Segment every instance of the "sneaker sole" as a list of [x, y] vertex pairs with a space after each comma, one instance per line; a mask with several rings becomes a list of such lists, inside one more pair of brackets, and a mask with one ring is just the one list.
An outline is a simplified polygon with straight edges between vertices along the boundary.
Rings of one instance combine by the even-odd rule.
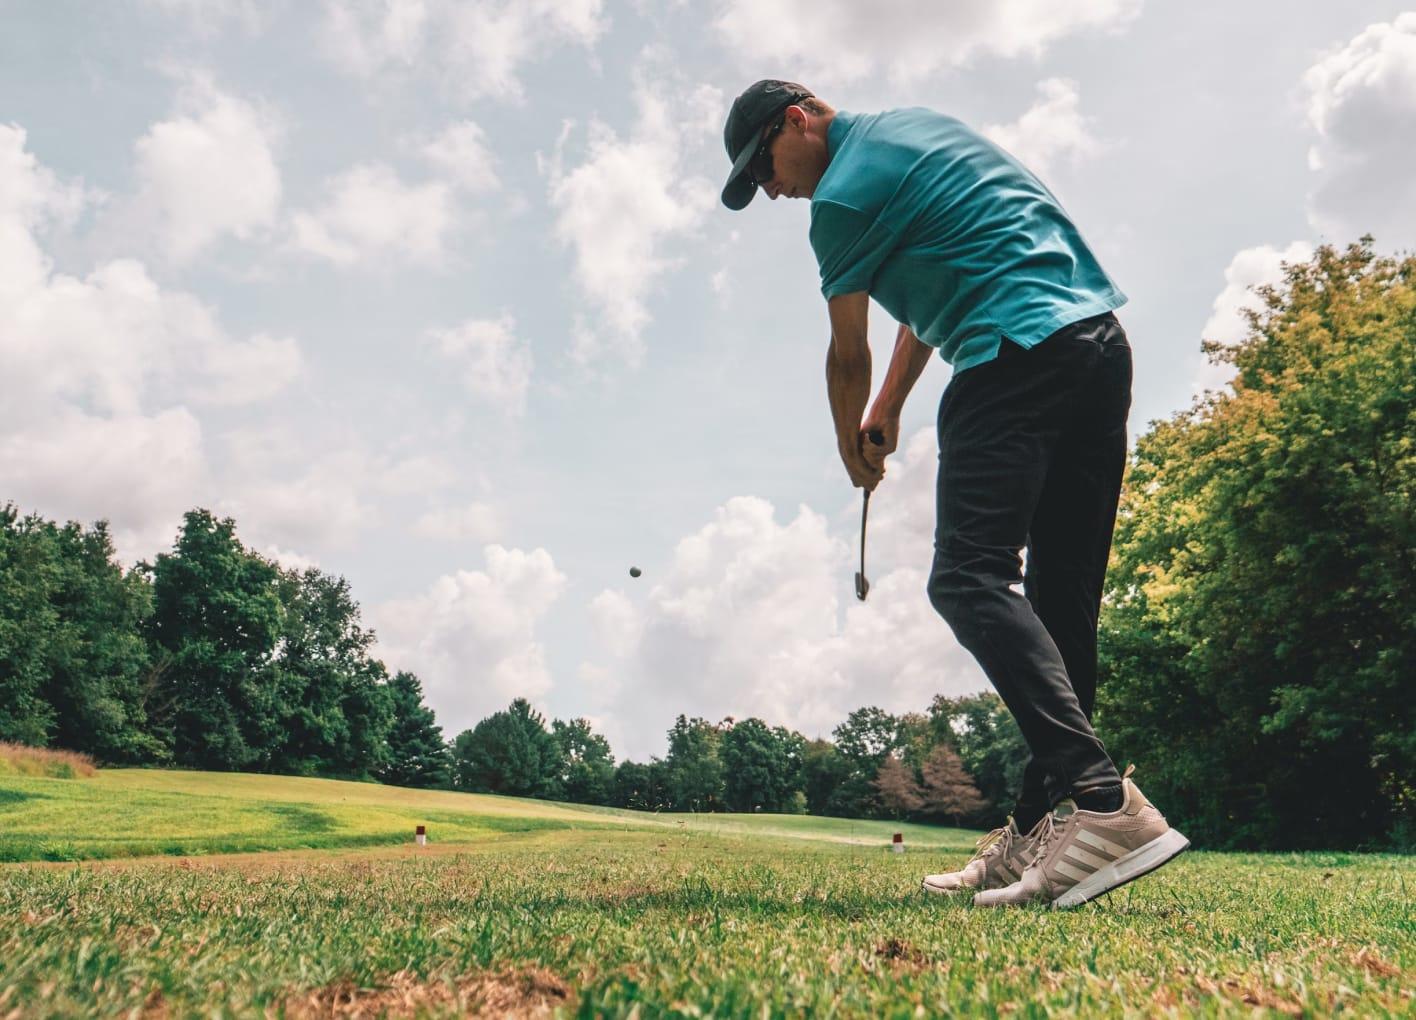
[[1099, 869], [1053, 901], [1051, 905], [1055, 910], [1076, 907], [1145, 875], [1163, 866], [1190, 846], [1189, 840], [1176, 830], [1170, 828], [1162, 835], [1111, 863]]

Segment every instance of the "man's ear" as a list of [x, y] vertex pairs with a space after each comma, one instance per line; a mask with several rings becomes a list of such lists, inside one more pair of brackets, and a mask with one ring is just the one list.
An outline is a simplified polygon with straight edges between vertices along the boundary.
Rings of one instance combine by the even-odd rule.
[[786, 117], [789, 124], [795, 129], [804, 131], [808, 125], [809, 117], [805, 110], [799, 106], [793, 105], [786, 110]]

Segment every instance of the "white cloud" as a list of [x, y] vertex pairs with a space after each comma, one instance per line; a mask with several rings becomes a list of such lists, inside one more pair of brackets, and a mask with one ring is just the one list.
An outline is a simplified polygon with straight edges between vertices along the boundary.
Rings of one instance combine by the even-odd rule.
[[431, 539], [449, 542], [470, 542], [482, 544], [493, 540], [501, 529], [500, 519], [494, 507], [486, 503], [474, 502], [467, 505], [434, 509], [421, 516], [414, 525], [415, 533]]
[[407, 72], [426, 68], [441, 78], [449, 92], [466, 102], [481, 97], [520, 98], [522, 90], [519, 76], [522, 66], [567, 43], [591, 48], [609, 24], [602, 14], [603, 0], [326, 0], [321, 45], [326, 54], [345, 71], [364, 77], [390, 72]]
[[89, 522], [104, 518], [113, 524], [115, 545], [121, 559], [128, 562], [147, 557], [170, 544], [184, 511], [193, 504], [193, 494], [204, 487], [206, 472], [201, 426], [186, 408], [171, 408], [149, 416], [130, 412], [97, 417], [70, 407], [53, 408], [36, 427], [0, 431], [0, 476], [6, 480], [6, 498], [50, 516]]
[[[568, 123], [550, 160], [544, 161], [550, 200], [557, 213], [556, 234], [575, 254], [575, 278], [583, 294], [599, 312], [598, 323], [578, 323], [572, 354], [583, 365], [614, 358], [636, 367], [643, 357], [642, 332], [650, 320], [647, 302], [657, 280], [677, 263], [663, 250], [667, 241], [693, 232], [716, 203], [717, 189], [708, 179], [687, 174], [686, 150], [703, 142], [724, 102], [718, 90], [704, 85], [684, 96], [667, 83], [652, 81], [637, 75], [638, 115], [634, 128], [624, 140], [605, 123], [592, 119], [588, 131], [588, 151], [584, 161], [569, 171], [563, 168], [564, 147], [571, 127]], [[699, 120], [684, 120], [677, 111], [684, 109], [707, 111]]]
[[325, 53], [346, 71], [363, 76], [371, 75], [390, 65], [411, 66], [417, 59], [423, 46], [428, 18], [428, 4], [423, 0], [367, 0], [363, 3], [344, 0], [325, 0], [325, 21], [320, 40]]
[[851, 81], [882, 73], [898, 84], [917, 81], [941, 69], [961, 65], [980, 55], [1039, 57], [1049, 45], [1069, 35], [1086, 31], [1117, 31], [1129, 24], [1140, 12], [1142, 0], [1076, 0], [1063, 4], [1048, 0], [961, 0], [946, 4], [921, 0], [880, 0], [869, 5], [852, 0], [726, 0], [714, 25], [727, 46], [745, 65], [801, 67], [800, 78]]
[[135, 146], [139, 192], [120, 220], [137, 229], [153, 233], [169, 257], [186, 261], [225, 235], [249, 240], [274, 227], [283, 190], [274, 152], [281, 129], [275, 116], [251, 103], [221, 92], [205, 75], [190, 74], [181, 91], [177, 117], [154, 124]]
[[404, 456], [370, 450], [342, 435], [328, 441], [284, 426], [239, 428], [224, 436], [227, 454], [225, 495], [219, 500], [220, 509], [238, 519], [254, 544], [296, 545], [301, 548], [350, 548], [365, 531], [385, 523], [381, 507], [385, 497], [410, 493], [431, 494], [444, 490], [456, 479], [451, 468], [438, 457], [427, 455]]
[[1368, 232], [1392, 247], [1416, 245], [1416, 177], [1410, 170], [1416, 163], [1416, 11], [1399, 14], [1392, 22], [1372, 25], [1318, 62], [1305, 74], [1309, 122], [1319, 138], [1309, 151], [1309, 163], [1318, 180], [1308, 199], [1310, 224], [1331, 241], [1345, 244]]
[[583, 664], [582, 678], [593, 683], [596, 712], [615, 718], [626, 740], [615, 751], [636, 758], [663, 752], [662, 734], [680, 711], [709, 718], [754, 716], [823, 736], [855, 708], [872, 703], [892, 711], [923, 710], [936, 692], [960, 693], [985, 687], [987, 680], [928, 601], [925, 588], [932, 552], [933, 517], [924, 526], [916, 505], [933, 499], [931, 437], [924, 431], [910, 442], [905, 453], [873, 500], [868, 571], [872, 581], [869, 602], [840, 604], [837, 597], [855, 570], [857, 511], [843, 515], [843, 538], [835, 535], [824, 518], [803, 505], [791, 522], [779, 523], [770, 504], [758, 498], [737, 497], [718, 509], [712, 522], [680, 541], [665, 579], [637, 599], [614, 589], [601, 592], [591, 604], [591, 618], [603, 650], [603, 661]]
[[458, 368], [468, 390], [508, 413], [519, 416], [524, 413], [526, 396], [533, 367], [533, 357], [529, 345], [515, 335], [515, 320], [508, 314], [494, 320], [469, 320], [451, 330], [433, 330], [430, 334], [440, 355]]
[[258, 549], [260, 554], [273, 561], [286, 570], [302, 571], [314, 568], [319, 568], [320, 564], [315, 558], [298, 552], [283, 549], [273, 544], [269, 544]]
[[201, 426], [188, 403], [240, 404], [270, 395], [299, 373], [301, 356], [294, 341], [260, 336], [244, 343], [229, 338], [208, 307], [191, 295], [160, 289], [140, 262], [122, 258], [97, 265], [84, 279], [56, 273], [37, 233], [51, 224], [73, 218], [82, 202], [83, 187], [61, 184], [26, 148], [26, 132], [17, 126], [0, 126], [0, 363], [6, 367], [6, 399], [0, 406], [0, 469], [9, 497], [52, 517], [111, 520], [121, 555], [130, 560], [168, 542], [182, 513], [209, 492]]
[[[1304, 241], [1295, 241], [1282, 250], [1266, 245], [1246, 249], [1235, 255], [1225, 271], [1225, 287], [1213, 302], [1211, 315], [1202, 330], [1202, 339], [1233, 345], [1244, 339], [1249, 330], [1243, 310], [1258, 310], [1262, 305], [1252, 289], [1259, 286], [1279, 284], [1283, 279], [1283, 263], [1297, 263], [1309, 260], [1314, 252], [1312, 246]], [[1192, 395], [1199, 396], [1207, 390], [1225, 390], [1236, 374], [1234, 366], [1227, 363], [1212, 363], [1206, 355], [1201, 354], [1192, 386]]]
[[425, 594], [372, 606], [367, 614], [378, 635], [378, 654], [391, 669], [408, 669], [419, 675], [446, 734], [450, 737], [521, 696], [538, 703], [551, 691], [552, 681], [536, 629], [563, 592], [567, 580], [544, 549], [527, 551], [491, 545], [484, 548], [485, 566], [483, 570], [463, 570], [438, 578]]
[[1060, 162], [1076, 163], [1104, 151], [1105, 145], [1091, 134], [1089, 120], [1080, 113], [1078, 87], [1076, 81], [1054, 78], [1038, 83], [1038, 101], [1016, 121], [1010, 124], [988, 125], [982, 129], [985, 135], [1008, 151], [1045, 181]]
[[435, 167], [465, 190], [471, 192], [483, 192], [497, 189], [499, 183], [495, 170], [495, 157], [487, 146], [485, 133], [475, 122], [464, 120], [450, 125], [437, 137], [422, 147], [421, 152]]
[[406, 186], [390, 168], [381, 164], [360, 164], [325, 184], [322, 190], [331, 194], [327, 203], [317, 211], [296, 213], [293, 219], [293, 243], [296, 248], [326, 258], [339, 265], [372, 264], [386, 255], [400, 255], [421, 263], [434, 262], [442, 257], [445, 236], [451, 226], [452, 210], [449, 186], [441, 181]]

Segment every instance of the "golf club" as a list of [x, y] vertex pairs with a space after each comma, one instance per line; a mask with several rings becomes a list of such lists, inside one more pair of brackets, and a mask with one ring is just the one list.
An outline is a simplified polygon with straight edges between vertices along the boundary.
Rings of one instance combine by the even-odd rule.
[[[865, 539], [870, 493], [870, 489], [863, 489], [863, 500], [860, 547], [861, 551], [861, 564], [860, 569], [855, 576], [855, 586], [857, 598], [861, 601], [865, 601], [869, 590], [869, 584], [865, 572]], [[867, 434], [871, 442], [876, 445], [883, 445], [884, 441], [883, 433], [879, 430], [870, 430]]]

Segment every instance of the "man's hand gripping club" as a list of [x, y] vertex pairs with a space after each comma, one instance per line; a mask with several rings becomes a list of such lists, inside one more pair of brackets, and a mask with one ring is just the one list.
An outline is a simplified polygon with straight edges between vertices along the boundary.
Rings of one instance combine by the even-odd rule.
[[863, 291], [831, 298], [827, 303], [833, 335], [827, 358], [827, 386], [840, 455], [854, 486], [872, 491], [884, 476], [886, 458], [898, 448], [900, 417], [904, 401], [934, 350], [921, 342], [907, 326], [901, 324], [886, 377], [868, 416], [864, 414], [871, 390], [871, 356], [867, 340], [868, 294]]

